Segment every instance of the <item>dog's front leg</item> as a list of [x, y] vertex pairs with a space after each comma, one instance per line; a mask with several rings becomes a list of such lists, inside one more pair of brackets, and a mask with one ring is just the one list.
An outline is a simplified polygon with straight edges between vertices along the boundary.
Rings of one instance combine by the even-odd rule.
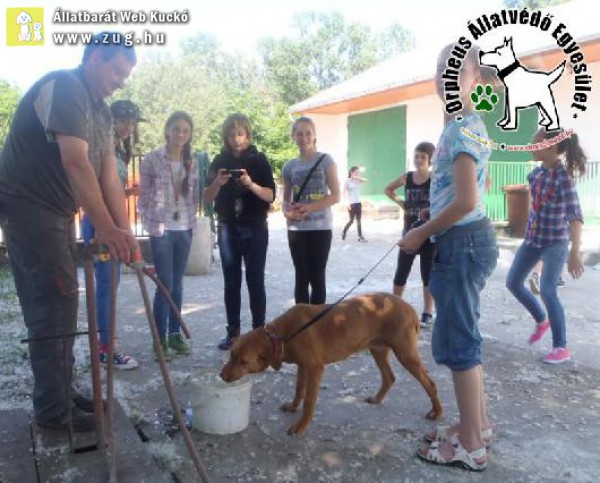
[[304, 399], [306, 392], [306, 372], [302, 366], [298, 364], [298, 369], [297, 374], [295, 395], [293, 401], [289, 402], [283, 404], [280, 409], [285, 412], [295, 412], [301, 403]]
[[302, 415], [299, 420], [288, 429], [288, 434], [295, 434], [299, 435], [305, 432], [314, 415], [318, 395], [320, 387], [320, 383], [324, 369], [324, 366], [305, 368], [306, 386], [306, 393], [304, 401]]
[[504, 114], [503, 118], [496, 123], [500, 127], [504, 127], [509, 121], [509, 110], [508, 99], [508, 95], [506, 95], [505, 99]]

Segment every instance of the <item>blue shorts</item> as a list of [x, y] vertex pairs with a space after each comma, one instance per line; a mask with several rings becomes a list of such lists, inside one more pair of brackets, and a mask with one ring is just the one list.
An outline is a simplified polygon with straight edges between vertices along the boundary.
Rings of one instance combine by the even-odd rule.
[[436, 252], [430, 276], [429, 288], [435, 300], [436, 316], [432, 338], [432, 353], [436, 363], [446, 365], [453, 371], [464, 371], [481, 364], [481, 345], [482, 339], [478, 326], [480, 314], [480, 294], [488, 278], [496, 266], [498, 254], [495, 233], [488, 219], [482, 219], [463, 226], [455, 226], [435, 238]]

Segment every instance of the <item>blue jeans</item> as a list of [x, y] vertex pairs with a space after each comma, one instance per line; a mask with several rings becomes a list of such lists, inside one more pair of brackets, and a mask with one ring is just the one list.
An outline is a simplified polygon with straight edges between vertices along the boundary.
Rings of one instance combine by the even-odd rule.
[[[94, 263], [95, 279], [96, 319], [101, 344], [108, 345], [109, 334], [110, 300], [111, 261], [104, 261], [96, 260]], [[95, 228], [88, 215], [84, 215], [81, 227], [85, 245], [89, 244], [91, 239], [95, 236]], [[120, 262], [117, 271], [117, 287], [120, 280]]]
[[430, 276], [429, 288], [435, 301], [437, 315], [432, 336], [432, 352], [436, 363], [446, 365], [453, 371], [465, 371], [481, 364], [481, 347], [482, 339], [478, 325], [480, 314], [480, 294], [497, 263], [498, 252], [494, 230], [487, 218], [462, 226], [454, 226], [435, 239], [436, 252]]
[[543, 263], [543, 267], [540, 280], [540, 294], [546, 308], [552, 332], [553, 342], [553, 347], [566, 347], [566, 327], [564, 310], [557, 293], [557, 283], [567, 258], [568, 248], [568, 240], [553, 243], [545, 247], [539, 248], [523, 243], [516, 254], [506, 280], [506, 286], [517, 299], [528, 311], [537, 323], [543, 322], [546, 318], [546, 314], [535, 296], [524, 285], [524, 281], [537, 262], [541, 259]]
[[[181, 231], [165, 230], [163, 236], [150, 236], [150, 243], [156, 275], [169, 292], [173, 301], [181, 312], [183, 289], [183, 278], [189, 255], [193, 233], [191, 229]], [[181, 328], [177, 316], [171, 309], [166, 299], [157, 288], [154, 298], [153, 307], [153, 313], [160, 338], [166, 340], [167, 332], [167, 321], [169, 334], [179, 333]]]
[[227, 331], [230, 336], [239, 336], [241, 323], [240, 317], [241, 303], [242, 261], [244, 261], [246, 281], [248, 289], [253, 328], [261, 327], [265, 324], [266, 310], [266, 297], [264, 277], [268, 244], [268, 226], [266, 220], [254, 223], [242, 224], [219, 222], [218, 227], [218, 243], [224, 279], [224, 299], [228, 326]]

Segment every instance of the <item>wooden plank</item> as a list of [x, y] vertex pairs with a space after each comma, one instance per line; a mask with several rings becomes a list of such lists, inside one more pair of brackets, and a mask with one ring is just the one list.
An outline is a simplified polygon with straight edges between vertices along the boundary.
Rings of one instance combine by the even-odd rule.
[[38, 483], [38, 480], [35, 465], [35, 460], [31, 457], [24, 458], [7, 461], [0, 459], [0, 483]]
[[29, 416], [27, 411], [23, 409], [13, 409], [9, 410], [0, 411], [0, 483], [37, 483], [37, 478], [35, 462], [31, 437], [31, 430]]
[[[105, 452], [97, 449], [90, 451], [72, 454], [69, 449], [67, 436], [66, 432], [52, 431], [45, 431], [35, 428], [36, 452], [40, 481], [60, 481], [64, 478], [73, 481], [83, 481], [87, 483], [106, 482], [108, 478], [108, 466]], [[132, 481], [150, 483], [161, 483], [172, 482], [171, 477], [162, 473], [154, 464], [150, 455], [144, 446], [131, 422], [126, 415], [118, 401], [115, 401], [114, 409], [115, 417], [115, 437], [117, 472], [118, 481], [123, 482]], [[95, 444], [95, 432], [76, 434], [74, 439], [75, 447], [80, 448]]]

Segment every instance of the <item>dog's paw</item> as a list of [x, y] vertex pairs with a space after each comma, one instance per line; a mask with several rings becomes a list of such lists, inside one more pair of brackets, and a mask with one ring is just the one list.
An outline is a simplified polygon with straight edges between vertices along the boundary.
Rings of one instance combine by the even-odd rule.
[[443, 415], [441, 411], [436, 411], [435, 409], [431, 409], [426, 415], [426, 419], [431, 420], [439, 420], [441, 419]]
[[478, 84], [475, 91], [471, 93], [471, 99], [475, 106], [475, 110], [480, 111], [492, 111], [497, 103], [499, 102], [499, 98], [497, 94], [494, 93], [491, 85], [486, 85], [485, 88], [480, 84]]
[[299, 436], [304, 434], [306, 432], [307, 426], [306, 424], [302, 424], [301, 421], [298, 422], [289, 427], [287, 431], [288, 435], [295, 435]]
[[292, 413], [297, 411], [297, 407], [299, 407], [292, 402], [288, 402], [281, 405], [280, 408], [281, 411], [286, 412]]
[[370, 397], [365, 398], [365, 402], [369, 403], [370, 404], [380, 404], [381, 402], [381, 400], [374, 396], [370, 396]]

